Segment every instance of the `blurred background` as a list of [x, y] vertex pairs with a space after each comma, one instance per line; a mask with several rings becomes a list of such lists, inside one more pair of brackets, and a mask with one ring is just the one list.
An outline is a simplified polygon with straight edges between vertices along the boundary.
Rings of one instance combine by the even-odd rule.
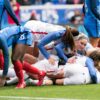
[[[10, 0], [11, 5], [18, 19], [21, 23], [22, 24], [23, 24], [29, 20], [39, 20], [50, 23], [56, 24], [65, 25], [69, 24], [76, 27], [82, 25], [83, 23], [83, 18], [84, 16], [82, 10], [84, 0]], [[4, 16], [4, 20], [2, 20], [2, 23], [4, 23], [2, 27], [5, 27], [9, 25], [14, 25], [14, 22], [13, 21], [7, 13], [5, 11]]]

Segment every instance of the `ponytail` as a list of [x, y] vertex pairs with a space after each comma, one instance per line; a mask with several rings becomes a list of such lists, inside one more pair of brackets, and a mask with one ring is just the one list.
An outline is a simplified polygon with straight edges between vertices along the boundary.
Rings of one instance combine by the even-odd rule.
[[68, 44], [72, 51], [73, 50], [75, 49], [74, 35], [75, 36], [79, 35], [79, 33], [76, 29], [72, 28], [71, 28], [68, 26], [67, 25], [65, 33], [62, 38], [62, 42], [66, 45]]

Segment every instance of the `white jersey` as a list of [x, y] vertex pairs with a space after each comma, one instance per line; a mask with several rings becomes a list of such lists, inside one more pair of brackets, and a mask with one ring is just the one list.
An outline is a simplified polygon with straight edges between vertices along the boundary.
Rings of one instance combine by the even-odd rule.
[[52, 71], [55, 75], [57, 73], [58, 69], [58, 62], [59, 60], [57, 56], [53, 55], [52, 56], [55, 60], [55, 65], [50, 64], [48, 60], [46, 59], [44, 59], [32, 65], [33, 66], [39, 69], [40, 70], [42, 70], [46, 72], [48, 71]]
[[59, 25], [55, 25], [43, 22], [35, 20], [30, 20], [32, 21], [28, 21], [24, 26], [32, 31], [34, 35], [35, 40], [34, 41], [38, 42], [39, 40], [43, 38], [46, 34], [51, 33], [56, 31], [65, 30], [66, 30], [65, 27]]
[[97, 80], [97, 84], [100, 84], [100, 73], [96, 68]]
[[76, 58], [76, 64], [80, 64], [84, 67], [86, 67], [86, 61], [87, 57], [82, 55], [78, 55]]

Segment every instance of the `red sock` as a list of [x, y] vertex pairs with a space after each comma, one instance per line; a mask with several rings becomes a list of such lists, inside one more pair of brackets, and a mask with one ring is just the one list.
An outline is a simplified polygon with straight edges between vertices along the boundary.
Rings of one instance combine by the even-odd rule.
[[4, 58], [2, 53], [0, 53], [0, 69], [3, 69], [4, 65]]
[[22, 63], [18, 60], [14, 62], [13, 61], [14, 67], [14, 69], [19, 80], [19, 84], [20, 83], [24, 82], [24, 78], [23, 71], [22, 67], [23, 69]]
[[23, 64], [23, 69], [28, 72], [31, 73], [40, 75], [41, 73], [41, 71], [37, 68], [30, 65], [29, 63], [25, 62]]

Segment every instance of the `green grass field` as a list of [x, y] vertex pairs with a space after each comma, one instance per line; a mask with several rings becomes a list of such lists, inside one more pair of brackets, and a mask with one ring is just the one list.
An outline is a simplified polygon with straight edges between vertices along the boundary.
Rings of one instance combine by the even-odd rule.
[[35, 86], [29, 86], [24, 89], [15, 89], [15, 86], [4, 87], [0, 87], [0, 100], [15, 100], [13, 99], [18, 100], [100, 100], [100, 84], [96, 85], [98, 84], [93, 85], [93, 84], [91, 85], [81, 85], [65, 86], [43, 86], [39, 87]]

